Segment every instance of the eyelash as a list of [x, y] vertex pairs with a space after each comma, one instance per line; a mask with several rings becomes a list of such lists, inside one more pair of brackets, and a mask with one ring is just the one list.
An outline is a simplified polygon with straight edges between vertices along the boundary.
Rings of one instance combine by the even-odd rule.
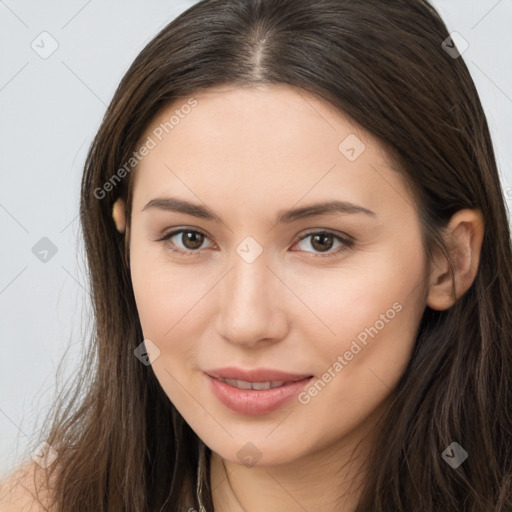
[[[312, 253], [317, 257], [333, 257], [349, 249], [354, 245], [354, 241], [336, 234], [327, 230], [319, 230], [317, 231], [311, 231], [302, 236], [294, 245], [298, 244], [303, 240], [313, 235], [323, 234], [324, 235], [331, 235], [336, 239], [338, 239], [343, 245], [333, 252], [321, 253]], [[172, 237], [182, 233], [194, 233], [202, 235], [207, 238], [209, 238], [206, 234], [199, 230], [182, 228], [169, 232], [157, 240], [159, 242], [166, 242], [166, 246]], [[185, 256], [190, 255], [190, 256], [197, 255], [204, 249], [198, 249], [193, 251], [180, 249], [169, 246], [169, 249], [181, 255]], [[303, 251], [306, 252], [313, 252], [311, 251]]]

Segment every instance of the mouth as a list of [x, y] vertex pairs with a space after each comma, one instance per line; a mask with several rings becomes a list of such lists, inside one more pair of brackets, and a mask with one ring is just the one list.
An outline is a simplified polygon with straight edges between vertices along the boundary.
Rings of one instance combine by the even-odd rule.
[[262, 369], [258, 370], [243, 370], [231, 368], [204, 372], [205, 377], [209, 381], [210, 389], [219, 402], [232, 411], [242, 415], [254, 416], [268, 414], [278, 409], [300, 393], [313, 378], [313, 375], [307, 375], [291, 374], [279, 371]]
[[275, 381], [257, 382], [253, 382], [235, 379], [225, 379], [219, 378], [218, 380], [227, 384], [233, 387], [240, 389], [251, 390], [249, 389], [258, 390], [273, 389], [284, 385], [289, 382], [283, 381]]

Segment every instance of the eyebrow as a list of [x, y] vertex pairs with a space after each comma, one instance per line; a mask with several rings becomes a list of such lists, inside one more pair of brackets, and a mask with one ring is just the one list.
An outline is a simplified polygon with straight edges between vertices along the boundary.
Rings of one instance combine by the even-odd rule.
[[[375, 212], [361, 206], [346, 201], [332, 200], [333, 201], [320, 202], [293, 209], [278, 211], [276, 218], [275, 223], [287, 224], [300, 219], [328, 214], [353, 214], [362, 213], [369, 216], [376, 217]], [[189, 202], [185, 200], [173, 197], [167, 197], [165, 198], [156, 198], [149, 201], [141, 211], [145, 211], [151, 209], [155, 209], [182, 213], [212, 221], [223, 223], [222, 219], [206, 206]]]

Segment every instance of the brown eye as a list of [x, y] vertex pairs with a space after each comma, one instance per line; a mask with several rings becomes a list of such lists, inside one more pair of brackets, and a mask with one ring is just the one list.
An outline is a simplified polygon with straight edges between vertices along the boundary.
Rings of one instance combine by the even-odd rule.
[[204, 240], [204, 235], [200, 233], [192, 231], [185, 231], [181, 233], [182, 235], [181, 240], [185, 248], [192, 250], [198, 249], [202, 244]]
[[201, 247], [208, 238], [206, 235], [198, 231], [189, 229], [174, 230], [163, 237], [158, 241], [164, 241], [166, 246], [169, 246], [170, 249], [176, 252], [185, 254], [200, 253], [201, 251]]
[[311, 242], [312, 247], [319, 251], [322, 251], [331, 249], [333, 245], [333, 235], [325, 233], [320, 233], [322, 234], [317, 234], [313, 235]]
[[[353, 241], [330, 232], [320, 231], [308, 233], [300, 239], [297, 245], [299, 246], [299, 250], [307, 252], [326, 253], [317, 255], [321, 256], [333, 256], [351, 247], [354, 243]], [[308, 246], [313, 248], [313, 251], [308, 250]], [[305, 242], [309, 239], [310, 240], [309, 244]], [[334, 248], [338, 250], [330, 251]], [[338, 241], [338, 245], [334, 244]]]

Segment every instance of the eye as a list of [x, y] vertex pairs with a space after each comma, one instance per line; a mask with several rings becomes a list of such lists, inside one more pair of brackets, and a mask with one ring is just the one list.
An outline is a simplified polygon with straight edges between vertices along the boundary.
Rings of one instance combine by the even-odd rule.
[[[334, 256], [348, 249], [354, 245], [354, 241], [347, 237], [343, 237], [327, 231], [313, 231], [302, 236], [295, 246], [303, 245], [299, 250], [307, 252], [313, 252], [317, 251], [317, 256], [326, 257]], [[210, 240], [203, 232], [193, 229], [182, 228], [177, 230], [173, 230], [156, 241], [164, 241], [166, 247], [173, 251], [183, 255], [191, 255], [198, 254], [206, 247], [202, 247], [205, 240]], [[309, 251], [303, 246], [308, 245], [314, 249], [314, 251]], [[309, 245], [304, 242], [309, 238], [311, 239]], [[335, 246], [335, 241], [338, 241], [338, 246]], [[333, 247], [338, 250], [331, 251]], [[298, 249], [292, 249], [294, 252]]]
[[[299, 245], [307, 239], [311, 239], [308, 245], [316, 251], [320, 251], [319, 257], [329, 257], [334, 256], [348, 249], [354, 245], [354, 241], [327, 231], [316, 231], [314, 232], [310, 232], [303, 236], [296, 245]], [[328, 253], [333, 247], [336, 240], [340, 243], [335, 248], [339, 249]], [[302, 248], [299, 250], [304, 250], [307, 252], [313, 252]]]
[[[174, 251], [183, 254], [193, 254], [201, 252], [201, 246], [208, 237], [203, 233], [199, 231], [191, 229], [186, 229], [182, 228], [182, 229], [172, 231], [162, 237], [157, 241], [166, 241], [165, 246], [167, 246]], [[172, 240], [176, 237], [176, 241]], [[179, 246], [181, 242], [182, 247]]]

